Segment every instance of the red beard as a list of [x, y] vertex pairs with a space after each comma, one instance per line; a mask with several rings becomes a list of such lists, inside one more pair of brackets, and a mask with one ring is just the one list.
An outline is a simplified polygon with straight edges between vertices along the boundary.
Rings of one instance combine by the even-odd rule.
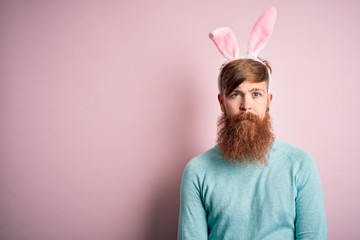
[[265, 164], [267, 163], [268, 151], [274, 140], [274, 135], [272, 132], [272, 128], [271, 119], [268, 113], [266, 113], [265, 117], [262, 119], [256, 115], [249, 113], [243, 113], [234, 116], [226, 117], [223, 113], [218, 121], [218, 134], [217, 143], [225, 158], [231, 162], [255, 162]]

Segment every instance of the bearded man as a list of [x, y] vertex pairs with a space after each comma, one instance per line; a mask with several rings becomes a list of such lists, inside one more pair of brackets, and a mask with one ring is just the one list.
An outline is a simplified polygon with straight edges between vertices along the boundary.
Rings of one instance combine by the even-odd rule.
[[229, 62], [222, 67], [219, 77], [219, 91], [218, 99], [223, 113], [218, 121], [218, 132], [217, 145], [206, 152], [192, 159], [185, 168], [182, 179], [178, 236], [179, 240], [228, 239], [267, 239], [271, 240], [310, 239], [327, 239], [327, 226], [321, 184], [315, 161], [309, 154], [298, 148], [275, 139], [271, 126], [269, 111], [272, 98], [272, 94], [268, 92], [271, 69], [267, 62], [251, 59], [238, 59]]

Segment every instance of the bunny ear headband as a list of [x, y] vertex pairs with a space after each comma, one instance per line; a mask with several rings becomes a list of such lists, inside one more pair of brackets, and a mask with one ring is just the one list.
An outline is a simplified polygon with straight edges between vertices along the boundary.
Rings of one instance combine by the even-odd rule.
[[[209, 35], [210, 39], [214, 42], [216, 46], [223, 56], [229, 61], [240, 59], [252, 59], [263, 64], [265, 63], [259, 59], [258, 56], [265, 46], [270, 38], [273, 30], [276, 19], [277, 12], [275, 7], [271, 7], [262, 14], [257, 21], [252, 30], [249, 37], [247, 51], [247, 55], [240, 56], [237, 40], [232, 29], [228, 27], [222, 27], [214, 29]], [[269, 88], [268, 92], [271, 93], [270, 86], [270, 78], [269, 80]]]

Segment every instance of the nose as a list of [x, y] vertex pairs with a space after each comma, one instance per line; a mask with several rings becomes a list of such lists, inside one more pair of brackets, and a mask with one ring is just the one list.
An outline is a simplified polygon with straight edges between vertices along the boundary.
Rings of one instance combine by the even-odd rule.
[[244, 96], [240, 105], [240, 111], [245, 112], [251, 110], [252, 106], [251, 99], [249, 99], [249, 97]]

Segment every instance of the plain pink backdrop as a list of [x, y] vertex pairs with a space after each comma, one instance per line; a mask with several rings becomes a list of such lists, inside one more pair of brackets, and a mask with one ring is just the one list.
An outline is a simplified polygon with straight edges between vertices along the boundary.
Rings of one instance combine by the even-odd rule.
[[360, 1], [315, 1], [262, 0], [254, 1], [193, 1], [19, 1], [1, 0], [0, 5], [0, 239], [9, 240], [99, 240], [176, 239], [180, 181], [184, 166], [191, 158], [213, 146], [216, 138], [216, 120], [220, 113], [217, 101], [217, 74], [223, 58], [208, 37], [209, 31], [218, 26], [231, 26], [235, 31], [243, 54], [249, 32], [260, 13], [273, 4], [278, 8], [278, 17], [273, 36], [261, 55], [272, 62], [274, 99], [271, 111], [278, 138], [303, 148], [312, 154], [317, 161], [324, 189], [330, 239], [357, 239], [360, 234], [358, 219], [360, 215], [359, 198], [359, 156], [360, 143], [359, 84]]

